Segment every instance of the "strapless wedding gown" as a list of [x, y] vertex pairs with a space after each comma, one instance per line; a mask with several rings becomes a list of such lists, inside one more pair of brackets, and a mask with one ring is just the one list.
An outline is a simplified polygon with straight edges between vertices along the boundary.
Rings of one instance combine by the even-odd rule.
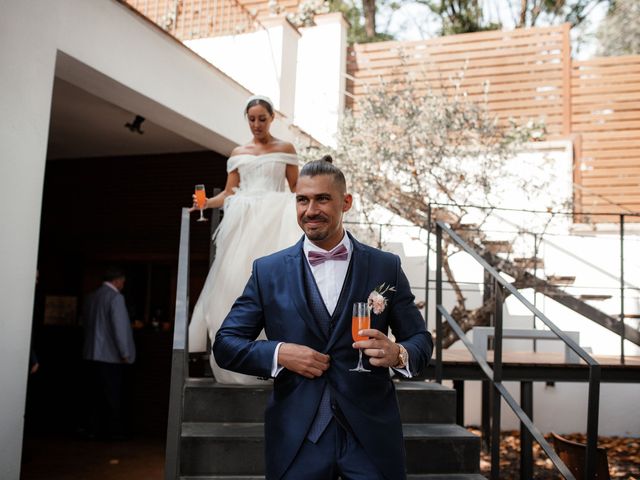
[[[242, 293], [251, 273], [252, 264], [255, 259], [293, 245], [303, 235], [296, 218], [295, 195], [290, 191], [286, 177], [286, 165], [298, 165], [298, 157], [293, 154], [276, 152], [257, 156], [248, 154], [237, 155], [228, 159], [227, 172], [238, 169], [240, 184], [234, 195], [227, 197], [224, 203], [224, 217], [214, 236], [216, 244], [216, 256], [194, 310], [189, 328], [189, 350], [195, 352], [206, 350], [207, 332], [212, 342], [218, 329], [238, 296]], [[211, 364], [216, 380], [221, 383], [250, 384], [265, 384], [256, 378], [219, 368], [211, 354]]]

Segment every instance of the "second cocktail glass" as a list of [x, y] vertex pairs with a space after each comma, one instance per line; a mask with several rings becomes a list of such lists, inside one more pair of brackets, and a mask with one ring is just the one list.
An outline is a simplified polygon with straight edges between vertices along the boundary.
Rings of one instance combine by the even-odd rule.
[[206, 202], [206, 196], [205, 187], [202, 183], [195, 186], [195, 193], [197, 205], [200, 211], [200, 217], [196, 220], [199, 222], [206, 222], [207, 220], [203, 215], [203, 210], [205, 206]]

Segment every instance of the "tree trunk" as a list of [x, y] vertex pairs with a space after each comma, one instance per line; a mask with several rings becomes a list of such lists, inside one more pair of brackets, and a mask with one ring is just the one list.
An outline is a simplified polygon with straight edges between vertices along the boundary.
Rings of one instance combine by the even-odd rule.
[[526, 16], [528, 8], [528, 0], [521, 0], [521, 5], [519, 23], [515, 26], [521, 28], [526, 26]]
[[363, 0], [363, 9], [365, 24], [365, 32], [368, 39], [373, 39], [376, 34], [375, 13], [376, 15], [376, 4], [375, 0]]

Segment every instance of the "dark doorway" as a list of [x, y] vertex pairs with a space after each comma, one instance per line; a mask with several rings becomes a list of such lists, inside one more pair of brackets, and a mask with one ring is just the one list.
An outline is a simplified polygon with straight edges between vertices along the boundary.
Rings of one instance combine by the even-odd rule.
[[[225, 158], [213, 152], [192, 152], [182, 154], [150, 155], [131, 157], [54, 160], [48, 162], [45, 177], [39, 258], [40, 277], [34, 319], [33, 343], [41, 368], [30, 380], [26, 418], [26, 432], [73, 432], [81, 423], [85, 390], [81, 359], [82, 343], [81, 306], [87, 294], [99, 286], [106, 266], [116, 264], [123, 267], [128, 277], [124, 293], [132, 324], [139, 357], [130, 372], [130, 426], [132, 433], [164, 435], [166, 427], [179, 229], [180, 208], [189, 204], [194, 184], [206, 181], [213, 188], [223, 186], [225, 178]], [[207, 273], [210, 232], [208, 228], [194, 228], [192, 242], [194, 301]]]

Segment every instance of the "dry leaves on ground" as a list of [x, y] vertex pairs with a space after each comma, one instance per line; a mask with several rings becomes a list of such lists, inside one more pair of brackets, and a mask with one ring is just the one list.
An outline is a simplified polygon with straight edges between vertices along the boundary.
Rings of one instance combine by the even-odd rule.
[[[609, 472], [612, 479], [635, 480], [640, 480], [640, 438], [620, 437], [611, 437], [599, 436], [598, 445], [607, 449], [607, 454], [609, 466]], [[501, 478], [516, 480], [520, 478], [519, 472], [520, 450], [520, 440], [518, 431], [508, 431], [501, 434], [500, 459]], [[533, 444], [534, 466], [534, 479], [539, 480], [554, 480], [563, 478], [538, 444], [534, 440]], [[482, 451], [480, 468], [483, 475], [488, 476], [491, 468], [491, 453]], [[564, 438], [581, 443], [586, 443], [586, 435], [577, 433], [573, 434], [563, 434]], [[473, 428], [468, 429], [477, 435], [480, 435], [480, 430]], [[551, 443], [550, 437], [545, 438]]]

